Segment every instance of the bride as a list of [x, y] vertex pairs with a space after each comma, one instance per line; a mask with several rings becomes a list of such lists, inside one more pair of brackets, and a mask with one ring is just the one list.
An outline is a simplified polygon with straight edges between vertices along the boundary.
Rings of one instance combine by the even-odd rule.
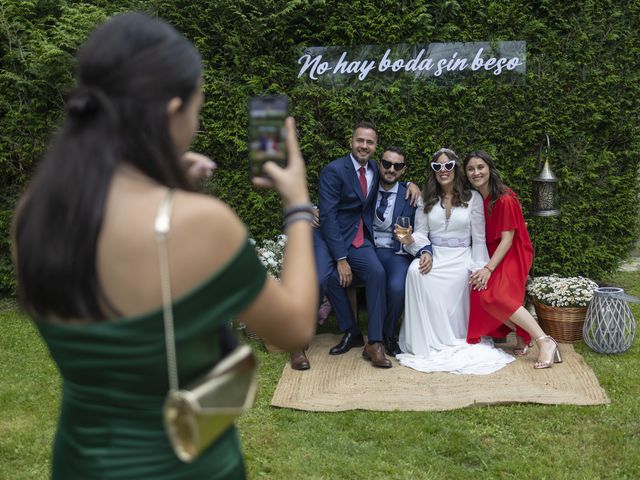
[[424, 372], [442, 371], [463, 374], [491, 374], [516, 359], [499, 349], [488, 338], [475, 345], [467, 344], [466, 340], [469, 312], [469, 274], [484, 267], [489, 260], [485, 240], [483, 200], [478, 192], [465, 189], [463, 168], [453, 150], [443, 148], [437, 151], [433, 156], [425, 187], [415, 215], [415, 232], [400, 239], [406, 252], [418, 257], [410, 265], [406, 281], [405, 318], [400, 331], [399, 346], [404, 353], [396, 356], [402, 365]]

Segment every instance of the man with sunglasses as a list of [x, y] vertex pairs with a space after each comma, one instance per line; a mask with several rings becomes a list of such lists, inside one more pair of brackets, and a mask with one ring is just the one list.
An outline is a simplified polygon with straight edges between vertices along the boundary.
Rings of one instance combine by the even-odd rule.
[[394, 237], [394, 228], [397, 217], [408, 217], [413, 227], [416, 207], [406, 200], [407, 187], [400, 180], [406, 170], [405, 153], [398, 147], [390, 146], [385, 149], [378, 163], [380, 176], [377, 196], [373, 218], [374, 241], [376, 253], [385, 271], [386, 277], [386, 301], [387, 305], [383, 328], [383, 342], [386, 354], [392, 356], [401, 353], [395, 332], [398, 320], [404, 310], [405, 282], [408, 268], [414, 256], [402, 251], [400, 242]]
[[[375, 126], [367, 121], [356, 125], [350, 141], [351, 153], [333, 161], [322, 170], [319, 181], [320, 228], [314, 233], [314, 247], [321, 299], [326, 294], [331, 303], [343, 335], [339, 344], [330, 349], [330, 355], [343, 354], [355, 347], [364, 346], [363, 357], [377, 367], [390, 368], [392, 363], [385, 357], [383, 342], [383, 326], [386, 313], [386, 278], [385, 271], [376, 253], [373, 235], [373, 210], [376, 206], [377, 188], [380, 177], [377, 163], [372, 159], [377, 146], [377, 132]], [[345, 290], [355, 280], [364, 284], [367, 302], [368, 322], [368, 340], [366, 345], [357, 323]], [[309, 369], [309, 363], [303, 352], [294, 352], [291, 356], [292, 368]], [[413, 184], [409, 189], [412, 201], [416, 202], [421, 190]]]

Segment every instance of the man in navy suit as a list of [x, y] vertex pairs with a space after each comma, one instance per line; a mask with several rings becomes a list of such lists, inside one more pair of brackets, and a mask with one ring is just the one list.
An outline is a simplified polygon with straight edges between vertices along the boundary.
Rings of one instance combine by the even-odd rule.
[[400, 148], [391, 146], [384, 150], [378, 163], [379, 173], [379, 183], [373, 218], [373, 224], [375, 251], [385, 271], [386, 277], [386, 301], [387, 307], [383, 325], [383, 343], [387, 355], [394, 356], [401, 352], [395, 334], [397, 323], [404, 309], [405, 289], [405, 281], [408, 268], [411, 262], [415, 257], [404, 252], [400, 249], [401, 245], [394, 235], [396, 220], [400, 216], [409, 218], [413, 227], [416, 208], [406, 199], [407, 188], [399, 182], [406, 170], [406, 155]]
[[[339, 326], [344, 335], [339, 344], [330, 349], [330, 355], [344, 354], [354, 347], [364, 346], [363, 357], [377, 367], [390, 368], [392, 363], [385, 357], [383, 342], [383, 328], [386, 311], [386, 276], [384, 268], [377, 256], [373, 239], [373, 211], [376, 201], [379, 178], [378, 165], [372, 160], [377, 144], [377, 133], [374, 124], [362, 122], [355, 127], [350, 143], [351, 154], [334, 160], [322, 170], [319, 181], [320, 229], [314, 233], [314, 246], [320, 289], [320, 299], [326, 293], [337, 317]], [[368, 316], [368, 340], [365, 346], [345, 290], [355, 279], [365, 285]], [[301, 352], [294, 352], [291, 359], [293, 368], [309, 368], [308, 362]], [[419, 189], [413, 186], [415, 196], [419, 195]]]

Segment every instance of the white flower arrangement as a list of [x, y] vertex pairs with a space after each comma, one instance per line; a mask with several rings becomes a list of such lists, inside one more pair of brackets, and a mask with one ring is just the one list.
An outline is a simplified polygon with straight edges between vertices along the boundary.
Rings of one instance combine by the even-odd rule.
[[261, 245], [256, 248], [258, 256], [261, 261], [271, 275], [276, 278], [280, 277], [282, 267], [282, 263], [284, 255], [284, 251], [287, 239], [286, 235], [281, 234], [276, 237], [277, 238], [264, 240]]
[[592, 298], [594, 293], [594, 289], [598, 286], [595, 282], [587, 278], [581, 277], [562, 277], [555, 274], [549, 276], [535, 277], [527, 286], [527, 291], [530, 296], [540, 303], [550, 306], [557, 307], [584, 307], [588, 305]]

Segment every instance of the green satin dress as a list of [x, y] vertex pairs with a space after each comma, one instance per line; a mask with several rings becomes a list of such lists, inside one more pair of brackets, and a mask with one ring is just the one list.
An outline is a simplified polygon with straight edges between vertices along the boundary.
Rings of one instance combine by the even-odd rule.
[[[79, 325], [57, 324], [40, 321], [36, 323], [63, 378], [61, 409], [53, 451], [52, 478], [58, 480], [124, 479], [155, 480], [244, 478], [244, 467], [237, 431], [233, 426], [205, 452], [190, 464], [182, 463], [172, 451], [162, 423], [162, 407], [168, 388], [168, 382], [162, 309], [142, 315], [109, 321]], [[193, 290], [174, 302], [175, 329], [179, 376], [182, 385], [211, 368], [219, 360], [220, 350], [218, 332], [219, 327], [243, 310], [261, 292], [267, 274], [248, 240], [225, 266]]]

